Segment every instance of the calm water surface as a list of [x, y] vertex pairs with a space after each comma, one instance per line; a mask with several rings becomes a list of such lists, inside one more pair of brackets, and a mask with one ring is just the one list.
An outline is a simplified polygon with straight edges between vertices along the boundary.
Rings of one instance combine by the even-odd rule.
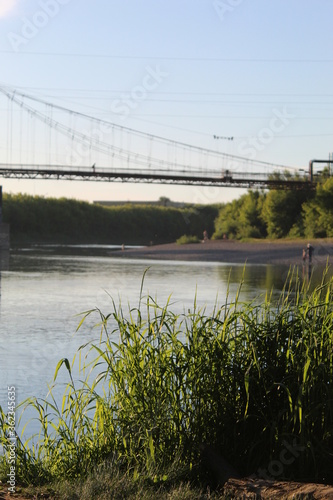
[[[93, 326], [98, 322], [98, 316], [91, 317], [80, 331], [76, 331], [82, 312], [97, 307], [106, 314], [112, 311], [111, 295], [117, 304], [120, 300], [124, 310], [138, 305], [141, 283], [144, 271], [149, 267], [143, 286], [143, 294], [157, 298], [159, 304], [164, 305], [170, 295], [172, 312], [181, 313], [193, 307], [195, 296], [199, 306], [206, 307], [207, 314], [212, 310], [216, 301], [222, 305], [225, 301], [229, 282], [230, 298], [234, 298], [243, 274], [243, 265], [195, 262], [132, 260], [121, 258], [121, 251], [116, 254], [113, 248], [104, 246], [91, 248], [48, 247], [29, 249], [13, 252], [8, 257], [2, 259], [0, 309], [0, 403], [5, 409], [7, 404], [7, 386], [15, 386], [19, 402], [29, 396], [45, 397], [48, 391], [47, 384], [51, 382], [57, 362], [64, 357], [72, 359], [79, 346], [99, 337], [99, 330]], [[241, 300], [250, 301], [272, 287], [278, 292], [282, 287], [289, 268], [285, 266], [247, 265], [245, 272]], [[61, 370], [58, 383], [67, 382], [66, 371]]]

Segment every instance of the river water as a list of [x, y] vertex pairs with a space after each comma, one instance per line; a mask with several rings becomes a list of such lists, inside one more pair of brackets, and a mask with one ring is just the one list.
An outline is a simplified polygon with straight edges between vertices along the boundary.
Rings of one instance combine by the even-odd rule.
[[[81, 318], [80, 313], [98, 307], [105, 315], [113, 311], [111, 296], [118, 306], [120, 301], [124, 311], [138, 306], [141, 284], [144, 272], [148, 268], [143, 285], [143, 295], [155, 297], [160, 305], [164, 305], [170, 295], [170, 309], [178, 315], [193, 308], [195, 298], [199, 307], [205, 307], [208, 315], [216, 303], [224, 304], [228, 288], [230, 300], [234, 299], [244, 272], [241, 300], [246, 301], [252, 300], [273, 287], [278, 294], [289, 271], [287, 266], [247, 265], [245, 272], [243, 264], [231, 264], [195, 262], [134, 260], [122, 258], [120, 249], [106, 246], [48, 247], [43, 246], [12, 251], [8, 256], [2, 256], [0, 308], [0, 406], [7, 409], [7, 386], [15, 386], [17, 403], [30, 396], [45, 397], [48, 391], [48, 384], [52, 382], [57, 361], [65, 357], [71, 361], [78, 348], [83, 344], [99, 337], [99, 329], [93, 326], [98, 322], [98, 314], [92, 315], [78, 332], [76, 330]], [[69, 381], [64, 368], [59, 373], [59, 385]], [[36, 432], [36, 426], [32, 422], [26, 433]]]

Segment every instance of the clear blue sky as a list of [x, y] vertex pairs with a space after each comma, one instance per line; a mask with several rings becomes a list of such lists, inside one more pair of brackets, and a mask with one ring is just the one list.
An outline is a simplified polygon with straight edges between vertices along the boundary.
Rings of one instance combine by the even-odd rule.
[[[0, 44], [1, 86], [11, 86], [24, 93], [128, 127], [187, 143], [280, 164], [306, 169], [311, 158], [326, 158], [333, 149], [333, 1], [326, 0], [98, 0], [0, 0]], [[243, 192], [238, 190], [121, 184], [109, 184], [56, 181], [19, 181], [0, 179], [4, 191], [70, 197], [81, 199], [154, 200], [163, 195], [178, 201], [206, 203], [229, 200]], [[6, 127], [9, 105], [5, 98], [0, 99], [0, 161], [5, 162], [8, 157], [8, 134]], [[144, 98], [126, 103], [126, 97], [142, 85], [146, 88]], [[234, 137], [234, 141], [214, 140], [213, 136]], [[47, 142], [40, 138], [41, 149]], [[153, 70], [155, 78], [148, 76]]]

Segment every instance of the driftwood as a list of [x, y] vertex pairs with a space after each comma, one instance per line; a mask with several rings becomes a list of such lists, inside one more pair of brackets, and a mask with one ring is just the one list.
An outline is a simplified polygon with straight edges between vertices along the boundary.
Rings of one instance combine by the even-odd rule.
[[310, 483], [303, 483], [284, 481], [280, 481], [261, 479], [254, 479], [250, 478], [238, 479], [231, 478], [224, 484], [224, 493], [236, 499], [260, 499], [299, 500], [304, 499], [311, 500], [329, 500], [333, 499], [333, 486]]
[[303, 499], [310, 500], [333, 500], [333, 486], [320, 484], [270, 480], [254, 477], [242, 478], [236, 469], [229, 464], [226, 459], [219, 454], [214, 448], [204, 443], [201, 447], [201, 457], [207, 467], [211, 472], [215, 480], [217, 485], [224, 486], [223, 490], [224, 494], [236, 499], [260, 499], [299, 500]]

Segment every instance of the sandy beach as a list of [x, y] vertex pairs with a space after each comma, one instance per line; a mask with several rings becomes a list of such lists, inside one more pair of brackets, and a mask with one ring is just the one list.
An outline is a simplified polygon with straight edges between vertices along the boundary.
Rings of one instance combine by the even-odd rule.
[[[203, 243], [180, 245], [174, 243], [144, 247], [135, 249], [124, 249], [122, 252], [122, 257], [127, 258], [132, 258], [162, 260], [172, 260], [195, 261], [217, 262], [267, 264], [286, 264], [293, 265], [302, 263], [302, 251], [306, 246], [307, 242], [301, 241], [270, 241], [240, 242], [232, 240], [222, 240], [210, 241], [210, 240]], [[333, 240], [311, 240], [310, 242], [313, 247], [312, 264], [328, 262], [333, 263]]]

